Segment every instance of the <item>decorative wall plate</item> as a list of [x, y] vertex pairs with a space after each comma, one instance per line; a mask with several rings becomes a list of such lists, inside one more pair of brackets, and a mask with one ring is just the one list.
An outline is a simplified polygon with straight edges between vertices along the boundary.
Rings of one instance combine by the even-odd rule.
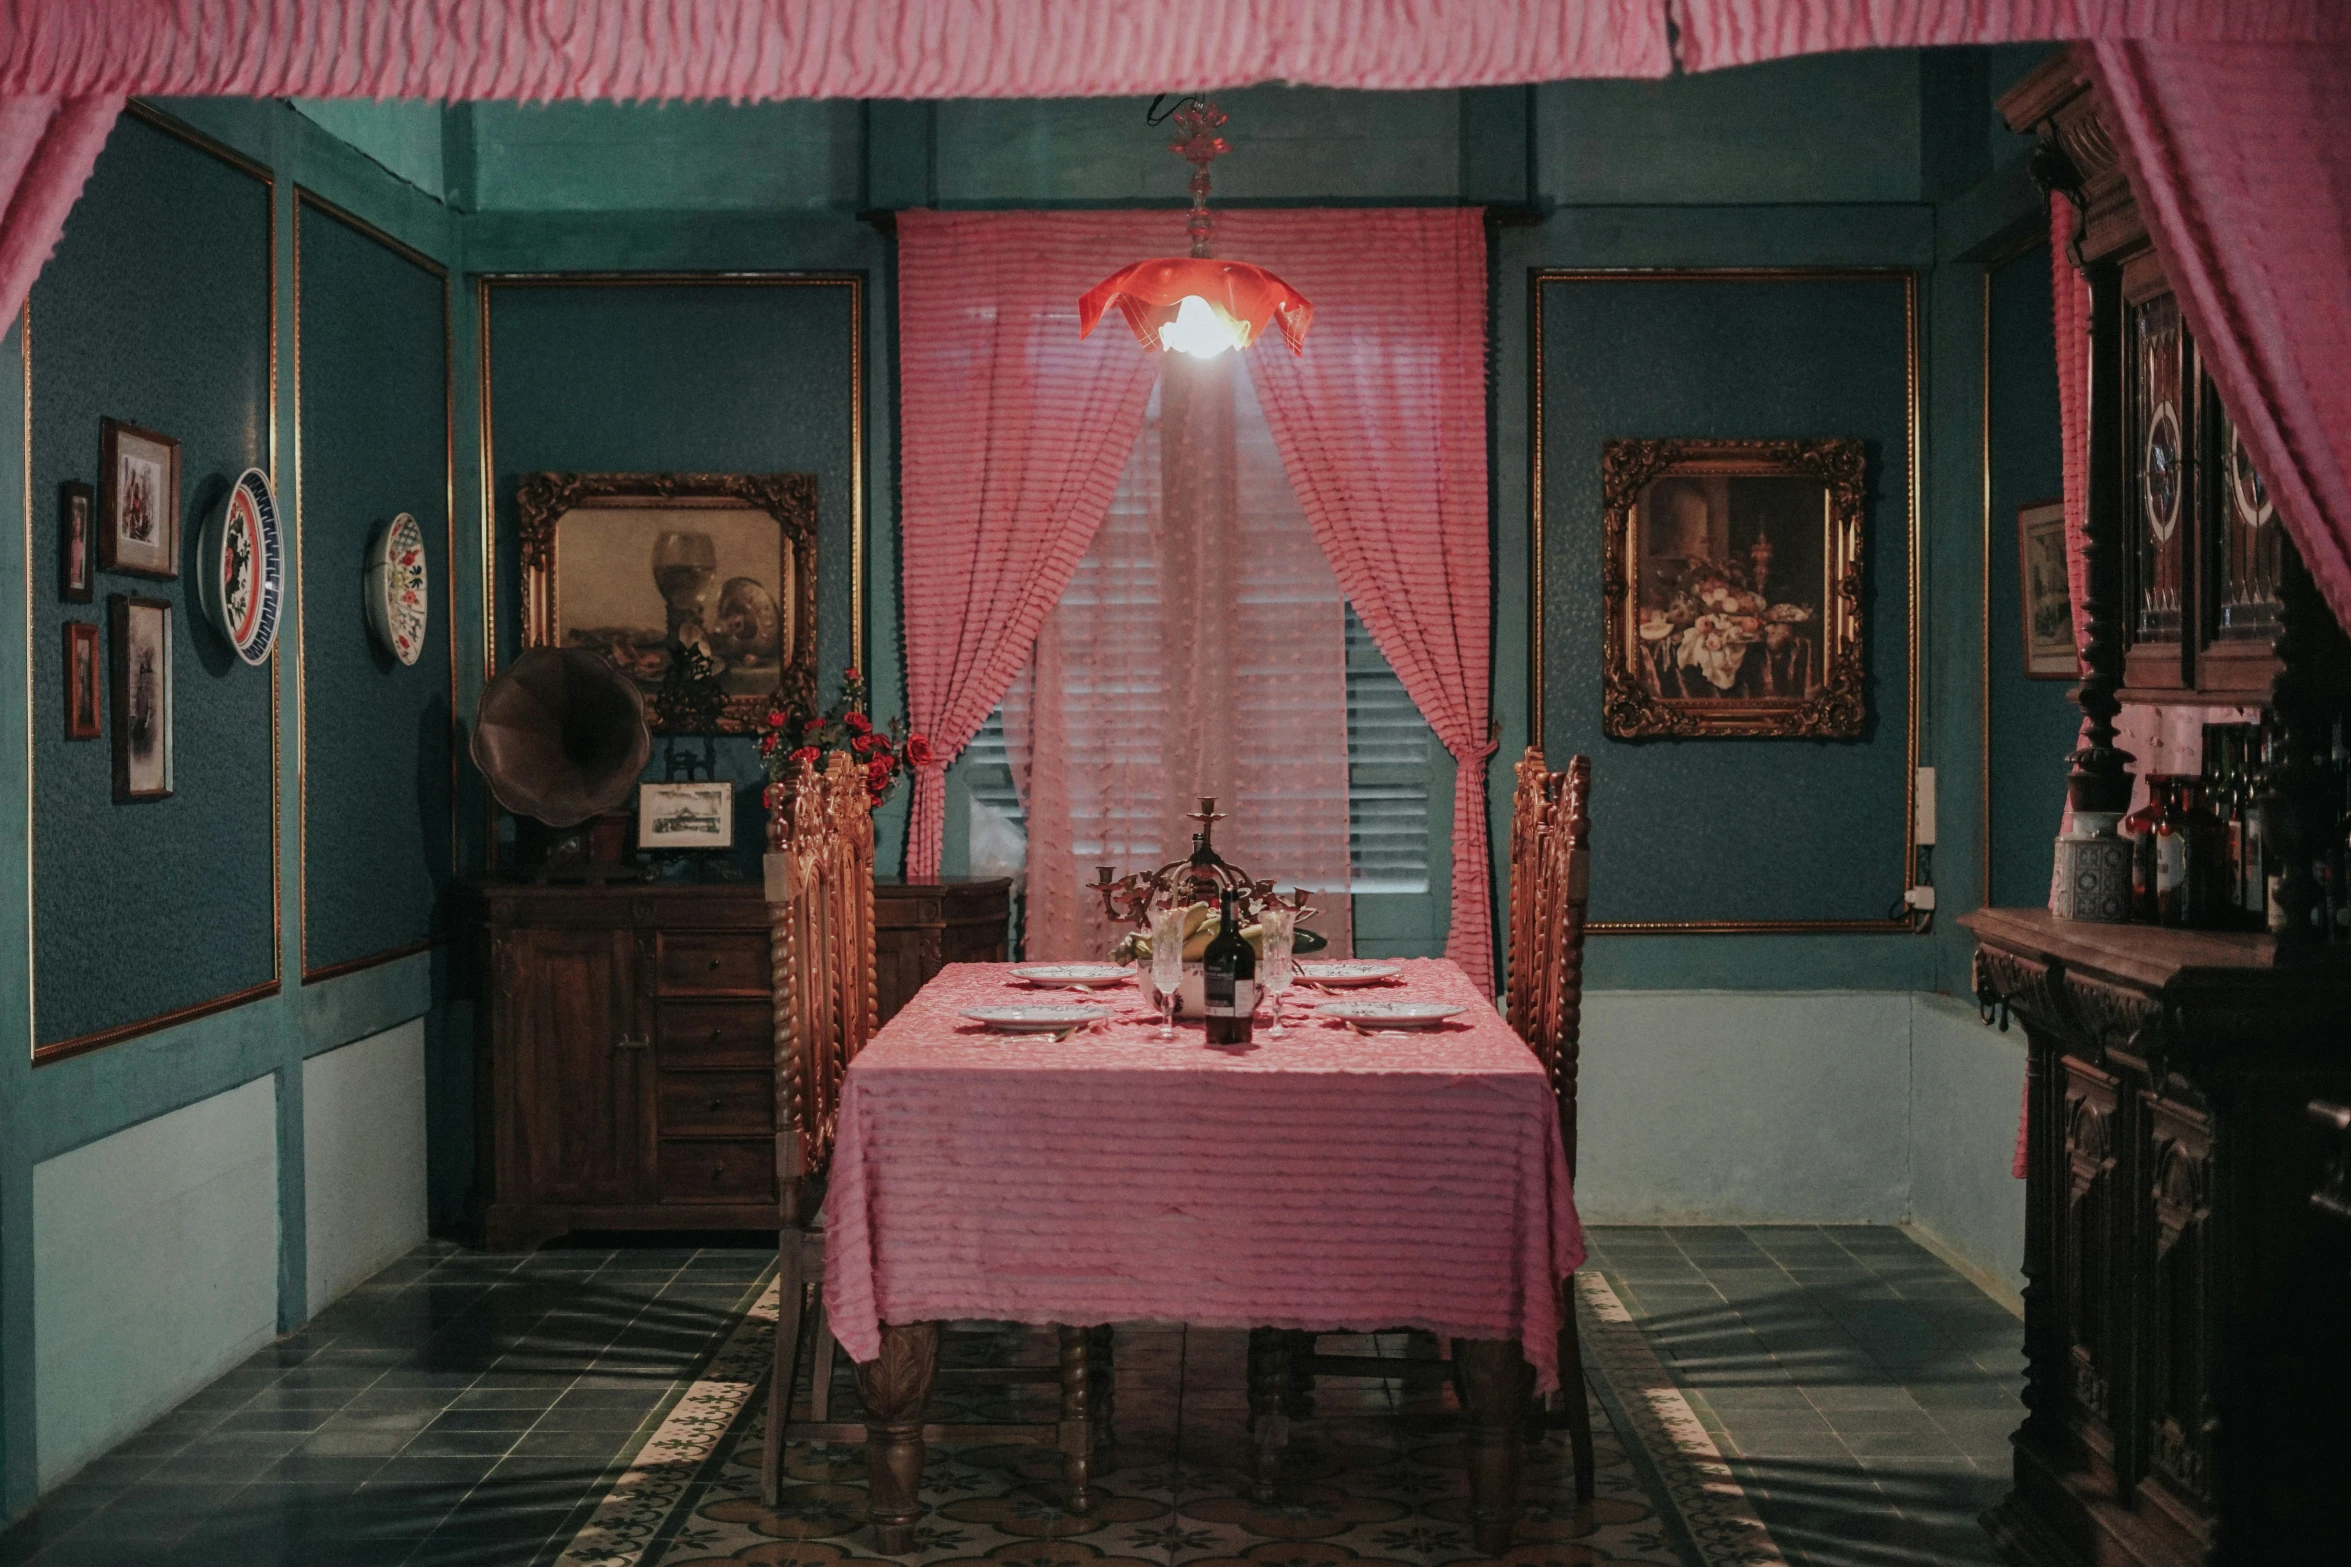
[[366, 570], [365, 603], [369, 624], [386, 649], [404, 665], [415, 665], [421, 653], [428, 623], [428, 584], [422, 530], [411, 514], [401, 512], [380, 529], [370, 548]]
[[198, 542], [199, 604], [244, 662], [257, 666], [267, 661], [273, 649], [283, 606], [284, 576], [283, 538], [269, 477], [256, 467], [240, 473], [221, 512], [208, 521]]

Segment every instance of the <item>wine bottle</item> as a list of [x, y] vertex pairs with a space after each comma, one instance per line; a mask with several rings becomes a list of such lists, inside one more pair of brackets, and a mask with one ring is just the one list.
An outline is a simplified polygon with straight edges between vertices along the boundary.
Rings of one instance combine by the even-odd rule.
[[1255, 953], [1240, 933], [1236, 893], [1228, 888], [1222, 891], [1218, 932], [1205, 949], [1203, 959], [1205, 1035], [1209, 1044], [1245, 1044], [1251, 1042], [1255, 993]]

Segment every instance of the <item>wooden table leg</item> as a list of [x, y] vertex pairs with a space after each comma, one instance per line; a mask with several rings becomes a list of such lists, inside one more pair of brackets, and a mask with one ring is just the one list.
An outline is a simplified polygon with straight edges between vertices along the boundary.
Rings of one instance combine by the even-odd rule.
[[901, 1325], [883, 1324], [879, 1355], [856, 1366], [861, 1395], [868, 1414], [869, 1511], [877, 1550], [884, 1555], [903, 1555], [913, 1551], [924, 1452], [923, 1415], [936, 1376], [940, 1327], [935, 1321]]
[[1271, 1503], [1276, 1498], [1282, 1455], [1288, 1440], [1289, 1417], [1287, 1411], [1292, 1394], [1292, 1367], [1293, 1335], [1282, 1330], [1262, 1327], [1251, 1329], [1248, 1348], [1248, 1396], [1250, 1429], [1255, 1439], [1251, 1493], [1259, 1503]]
[[1452, 1347], [1459, 1389], [1465, 1408], [1473, 1542], [1482, 1555], [1498, 1556], [1509, 1550], [1520, 1509], [1520, 1480], [1523, 1463], [1524, 1423], [1533, 1374], [1514, 1341], [1456, 1338]]
[[1062, 1399], [1058, 1436], [1069, 1510], [1080, 1515], [1090, 1512], [1093, 1504], [1090, 1481], [1094, 1441], [1091, 1413], [1095, 1376], [1091, 1363], [1095, 1337], [1090, 1328], [1065, 1325], [1058, 1327]]

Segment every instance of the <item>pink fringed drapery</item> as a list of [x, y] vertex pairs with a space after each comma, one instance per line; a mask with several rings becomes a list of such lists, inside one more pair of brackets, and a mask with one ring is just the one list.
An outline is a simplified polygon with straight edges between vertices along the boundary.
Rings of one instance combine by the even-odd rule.
[[938, 760], [915, 774], [906, 874], [917, 881], [936, 877], [943, 843], [943, 769], [970, 741], [1022, 667], [1045, 616], [1061, 596], [1103, 517], [1142, 422], [1156, 366], [1128, 337], [1077, 337], [1076, 299], [1100, 277], [1103, 253], [1138, 255], [1166, 239], [1166, 216], [1128, 213], [912, 213], [899, 217], [902, 592], [909, 723], [928, 738]]
[[[2104, 43], [2076, 51], [2099, 91], [2138, 204], [2206, 367], [2308, 569], [2340, 622], [2351, 624], [2351, 178], [2351, 44], [2315, 47]], [[2351, 5], [2325, 8], [2351, 31]]]
[[56, 246], [67, 218], [123, 105], [121, 96], [98, 95], [64, 99], [39, 96], [0, 96], [0, 323], [14, 320], [40, 270]]
[[1175, 84], [1225, 87], [1268, 81], [1401, 89], [1520, 83], [1581, 76], [1665, 77], [1672, 69], [1663, 8], [1652, 0], [1417, 0], [1410, 6], [1325, 0], [976, 0], [170, 0], [15, 0], [0, 16], [0, 92], [508, 99], [673, 99], [1048, 97], [1149, 94]]
[[1027, 956], [1045, 960], [1098, 959], [1118, 937], [1087, 885], [1093, 865], [1145, 871], [1186, 853], [1194, 796], [1213, 793], [1229, 818], [1216, 832], [1221, 852], [1255, 876], [1309, 889], [1321, 913], [1311, 922], [1343, 957], [1351, 951], [1349, 758], [1343, 598], [1332, 570], [1304, 517], [1241, 365], [1233, 355], [1207, 361], [1158, 355], [1159, 391], [1109, 511], [1071, 584], [1040, 632], [1028, 678], [1016, 681], [1004, 704], [1006, 739], [1029, 822]]
[[1304, 356], [1252, 352], [1249, 364], [1291, 482], [1347, 597], [1456, 765], [1448, 956], [1485, 985], [1494, 982], [1485, 768], [1495, 748], [1490, 711], [1490, 609], [1486, 421], [1486, 258], [1483, 212], [1476, 209], [1234, 211], [1220, 220], [1219, 247], [1273, 269], [1314, 303], [1315, 325]]
[[1873, 48], [1905, 48], [2065, 39], [2307, 43], [2351, 41], [2351, 8], [2333, 0], [1670, 0], [1679, 60], [1690, 71], [1712, 70], [1801, 54]]

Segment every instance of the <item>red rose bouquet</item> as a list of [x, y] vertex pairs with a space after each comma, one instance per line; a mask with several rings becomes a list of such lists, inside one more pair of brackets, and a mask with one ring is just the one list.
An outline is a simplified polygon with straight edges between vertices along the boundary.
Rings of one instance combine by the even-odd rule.
[[794, 765], [805, 760], [822, 770], [836, 751], [848, 753], [864, 772], [870, 809], [881, 806], [902, 772], [928, 761], [933, 753], [924, 736], [907, 733], [902, 720], [893, 720], [886, 731], [876, 731], [867, 713], [867, 690], [859, 670], [844, 670], [840, 698], [823, 714], [771, 706], [758, 741], [769, 783], [767, 804], [773, 807], [778, 787]]

